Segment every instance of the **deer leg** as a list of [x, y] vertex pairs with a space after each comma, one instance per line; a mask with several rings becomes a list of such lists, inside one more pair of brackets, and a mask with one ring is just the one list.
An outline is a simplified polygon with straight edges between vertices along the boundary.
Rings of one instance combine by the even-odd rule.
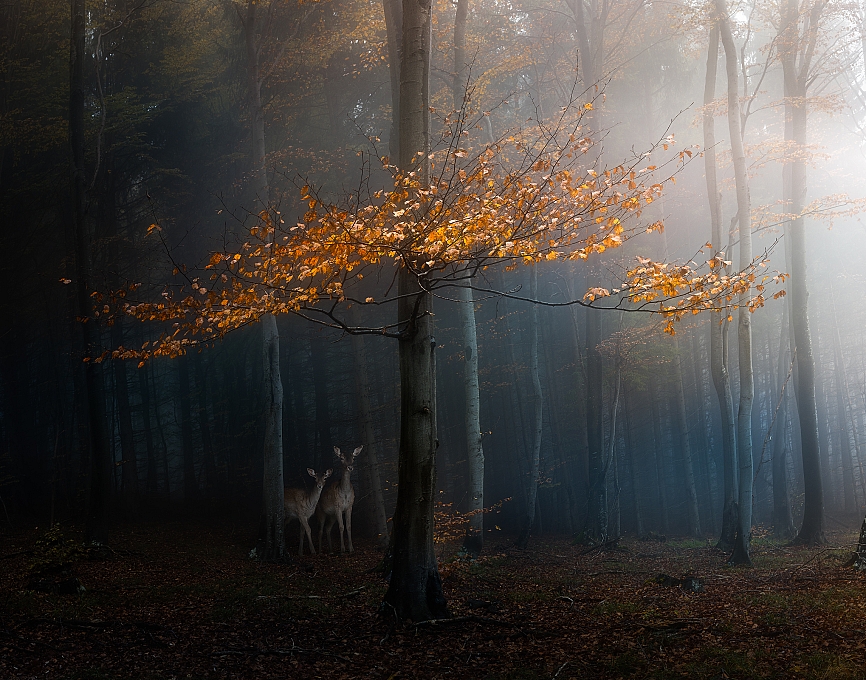
[[301, 541], [301, 553], [302, 555], [303, 543], [303, 535], [305, 531], [310, 547], [311, 554], [315, 555], [316, 551], [312, 540], [311, 531], [307, 520], [303, 520], [302, 534]]
[[345, 522], [349, 554], [354, 552], [352, 541], [351, 531], [352, 513], [352, 506], [350, 505], [346, 511], [346, 515]]
[[303, 555], [304, 537], [304, 532], [303, 521], [299, 519], [299, 534], [300, 540], [298, 553], [299, 557]]
[[326, 521], [326, 516], [316, 516], [319, 521], [319, 528], [318, 539], [319, 553], [323, 555], [322, 546], [322, 538], [325, 525]]
[[328, 543], [329, 553], [333, 555], [332, 533], [334, 522], [333, 516], [328, 515], [327, 520], [327, 528], [326, 532]]
[[343, 511], [339, 510], [337, 514], [337, 521], [339, 530], [340, 540], [340, 550], [341, 554], [345, 553], [344, 532]]

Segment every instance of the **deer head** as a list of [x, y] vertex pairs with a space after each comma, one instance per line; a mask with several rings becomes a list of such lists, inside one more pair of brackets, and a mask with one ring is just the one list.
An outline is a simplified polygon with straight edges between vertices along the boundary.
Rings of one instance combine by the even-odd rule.
[[353, 471], [353, 464], [354, 460], [360, 453], [363, 447], [362, 445], [358, 447], [350, 454], [346, 455], [342, 454], [339, 448], [335, 446], [334, 451], [336, 456], [340, 461], [344, 468], [349, 472]]
[[330, 477], [332, 473], [332, 469], [328, 469], [323, 473], [318, 474], [311, 468], [307, 468], [308, 474], [315, 479], [316, 483], [316, 487], [320, 492], [323, 488], [326, 480]]

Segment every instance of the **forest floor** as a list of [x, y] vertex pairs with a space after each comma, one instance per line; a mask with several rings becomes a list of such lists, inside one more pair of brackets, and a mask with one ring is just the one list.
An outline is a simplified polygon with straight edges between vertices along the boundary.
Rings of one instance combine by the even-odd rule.
[[[382, 678], [390, 680], [417, 678], [530, 679], [555, 678], [866, 678], [866, 576], [844, 565], [856, 540], [856, 532], [830, 534], [825, 548], [789, 547], [759, 536], [754, 541], [754, 568], [725, 567], [725, 556], [705, 543], [692, 540], [643, 541], [624, 539], [617, 550], [591, 550], [563, 539], [537, 539], [523, 552], [500, 534], [490, 539], [480, 560], [444, 559], [443, 584], [454, 619], [443, 623], [396, 626], [376, 613], [387, 584], [373, 571], [382, 554], [362, 543], [351, 556], [307, 556], [282, 565], [257, 563], [249, 558], [252, 533], [249, 526], [176, 523], [115, 526], [109, 549], [97, 555], [74, 557], [74, 574], [85, 588], [80, 594], [62, 595], [35, 591], [27, 576], [35, 560], [51, 560], [63, 545], [36, 546], [39, 530], [0, 533], [0, 677], [147, 680], [194, 678]], [[693, 592], [656, 578], [661, 573], [677, 579], [690, 574], [701, 580], [704, 592]]]

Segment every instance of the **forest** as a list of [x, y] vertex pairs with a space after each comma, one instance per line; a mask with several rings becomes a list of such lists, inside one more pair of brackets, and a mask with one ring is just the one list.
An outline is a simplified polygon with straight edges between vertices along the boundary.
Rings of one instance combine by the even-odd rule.
[[331, 677], [628, 678], [865, 678], [866, 616], [866, 299], [861, 256], [866, 246], [866, 4], [857, 0], [381, 0], [9, 0], [0, 7], [0, 281], [0, 673], [3, 678], [115, 679]]

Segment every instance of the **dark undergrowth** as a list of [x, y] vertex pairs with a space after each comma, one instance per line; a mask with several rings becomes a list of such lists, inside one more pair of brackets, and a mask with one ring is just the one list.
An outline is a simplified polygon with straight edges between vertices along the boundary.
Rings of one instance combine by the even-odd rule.
[[[446, 622], [396, 625], [376, 613], [387, 584], [373, 571], [382, 555], [362, 542], [353, 556], [307, 556], [281, 564], [261, 564], [248, 558], [254, 536], [249, 526], [172, 523], [116, 526], [107, 550], [74, 550], [75, 529], [66, 529], [46, 543], [45, 532], [37, 529], [0, 535], [0, 678], [64, 678], [79, 680], [152, 680], [222, 678], [471, 678], [479, 680], [531, 680], [555, 678], [845, 679], [866, 678], [866, 577], [844, 566], [856, 533], [831, 535], [831, 547], [799, 548], [757, 537], [752, 569], [725, 567], [725, 556], [701, 541], [621, 541], [617, 549], [592, 550], [563, 539], [532, 540], [529, 550], [518, 551], [501, 534], [489, 542], [478, 561], [457, 557], [443, 561], [444, 585], [454, 619]], [[703, 592], [692, 592], [676, 585], [685, 574], [700, 578]], [[76, 582], [76, 592], [62, 595], [52, 582]]]

